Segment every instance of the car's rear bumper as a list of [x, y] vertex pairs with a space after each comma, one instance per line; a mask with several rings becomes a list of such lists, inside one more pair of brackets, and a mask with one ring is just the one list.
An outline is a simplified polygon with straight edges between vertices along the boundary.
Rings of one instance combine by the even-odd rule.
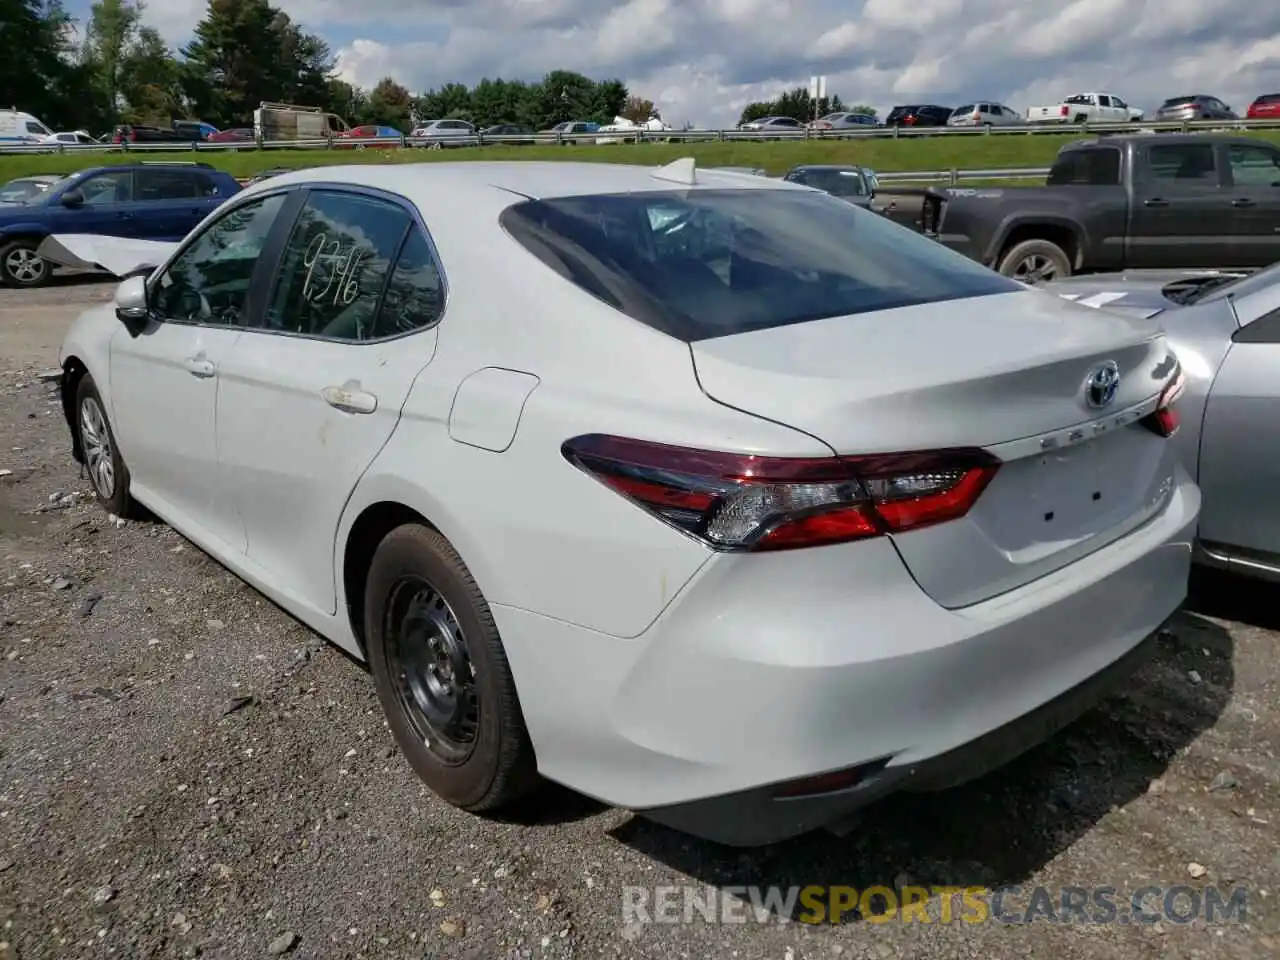
[[[494, 607], [543, 775], [598, 798], [721, 843], [764, 844], [829, 824], [895, 788], [965, 779], [1034, 745], [1082, 712], [1145, 655], [1144, 641], [1159, 629], [1185, 598], [1200, 494], [1184, 473], [1165, 511], [1141, 529], [1056, 572], [998, 597], [960, 610], [944, 610], [919, 590], [888, 539], [767, 556], [721, 557], [706, 566], [641, 637], [624, 641], [509, 607]], [[774, 799], [773, 786], [866, 764], [878, 765], [860, 784], [839, 793], [799, 799]]]

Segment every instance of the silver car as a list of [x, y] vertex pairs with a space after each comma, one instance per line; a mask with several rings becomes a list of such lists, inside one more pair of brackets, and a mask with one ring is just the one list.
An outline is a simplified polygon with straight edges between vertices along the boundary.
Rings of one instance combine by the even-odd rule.
[[1156, 112], [1155, 120], [1159, 122], [1182, 121], [1234, 121], [1240, 119], [1232, 108], [1216, 97], [1201, 94], [1170, 98], [1165, 101]]
[[425, 122], [414, 129], [409, 136], [413, 139], [421, 141], [423, 146], [433, 149], [449, 147], [475, 145], [479, 141], [474, 127], [470, 122], [458, 119], [440, 119]]
[[1177, 408], [1181, 425], [1174, 440], [1191, 474], [1197, 477], [1204, 496], [1197, 554], [1199, 562], [1271, 579], [1280, 579], [1280, 500], [1275, 493], [1280, 473], [1280, 264], [1254, 274], [1208, 271], [1143, 271], [1079, 277], [1042, 286], [1078, 303], [1161, 323], [1184, 371], [1186, 386]]
[[947, 122], [948, 127], [1007, 126], [1025, 125], [1026, 121], [1023, 115], [1001, 103], [980, 101], [959, 106], [951, 114]]
[[805, 130], [805, 124], [789, 116], [773, 116], [760, 118], [740, 124], [738, 130], [760, 133], [796, 134]]

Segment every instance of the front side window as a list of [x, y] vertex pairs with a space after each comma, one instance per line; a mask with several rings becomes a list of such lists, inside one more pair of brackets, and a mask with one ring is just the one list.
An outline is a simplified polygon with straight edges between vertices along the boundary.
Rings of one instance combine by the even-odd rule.
[[312, 193], [293, 227], [280, 264], [279, 277], [266, 314], [266, 329], [307, 336], [356, 341], [371, 339], [388, 274], [413, 223], [405, 209], [389, 200], [353, 193], [318, 191]]
[[133, 198], [133, 175], [131, 171], [110, 171], [87, 178], [76, 187], [82, 195], [86, 205], [103, 205], [130, 202]]
[[1280, 184], [1280, 152], [1259, 146], [1231, 144], [1229, 148], [1229, 163], [1234, 184], [1240, 186], [1275, 186]]
[[224, 214], [201, 233], [152, 284], [149, 295], [153, 312], [163, 320], [236, 326], [246, 324], [245, 305], [255, 266], [271, 229], [285, 202], [285, 193], [241, 204]]
[[798, 190], [704, 190], [530, 200], [509, 207], [500, 220], [511, 236], [556, 273], [615, 309], [681, 340], [692, 341], [832, 317], [1022, 290], [1022, 286], [924, 237], [831, 197]]

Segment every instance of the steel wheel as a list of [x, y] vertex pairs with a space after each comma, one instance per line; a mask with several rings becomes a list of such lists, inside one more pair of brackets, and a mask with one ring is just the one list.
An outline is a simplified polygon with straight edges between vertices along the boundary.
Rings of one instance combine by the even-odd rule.
[[93, 396], [84, 398], [80, 407], [80, 437], [86, 465], [91, 481], [100, 497], [108, 501], [114, 497], [116, 490], [116, 478], [111, 437], [104, 415], [97, 399]]
[[424, 579], [407, 575], [393, 587], [386, 606], [385, 634], [396, 675], [396, 694], [400, 707], [427, 750], [442, 763], [452, 766], [465, 762], [473, 752], [479, 732], [481, 700], [467, 640], [455, 612], [438, 590]]
[[46, 261], [37, 255], [34, 249], [23, 246], [16, 246], [11, 248], [5, 256], [3, 263], [5, 273], [13, 283], [22, 286], [36, 285], [43, 280], [48, 269]]
[[1052, 281], [1057, 279], [1058, 271], [1057, 266], [1050, 258], [1037, 254], [1032, 254], [1019, 261], [1015, 267], [1012, 275], [1014, 279], [1029, 284]]

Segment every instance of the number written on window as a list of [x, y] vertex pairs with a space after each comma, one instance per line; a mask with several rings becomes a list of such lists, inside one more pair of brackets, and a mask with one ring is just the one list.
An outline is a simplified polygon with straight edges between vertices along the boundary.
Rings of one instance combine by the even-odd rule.
[[284, 252], [279, 271], [279, 277], [266, 317], [267, 329], [309, 336], [358, 341], [370, 339], [389, 272], [412, 222], [408, 213], [396, 203], [360, 194], [318, 190], [311, 195], [298, 218]]

